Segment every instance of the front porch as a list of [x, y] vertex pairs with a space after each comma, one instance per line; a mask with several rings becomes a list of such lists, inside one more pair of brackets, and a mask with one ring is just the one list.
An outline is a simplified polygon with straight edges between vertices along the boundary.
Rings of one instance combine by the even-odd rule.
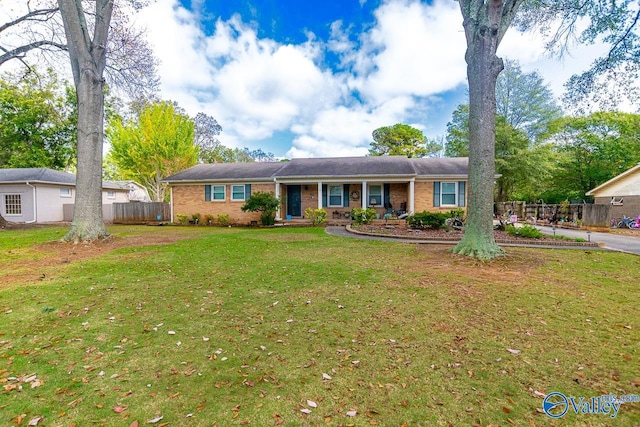
[[324, 209], [327, 213], [327, 220], [339, 223], [349, 223], [351, 219], [351, 212], [354, 208], [375, 209], [379, 219], [384, 218], [386, 214], [400, 215], [404, 213], [412, 213], [414, 209], [414, 181], [398, 180], [387, 182], [369, 182], [365, 181], [355, 182], [344, 181], [338, 182], [331, 181], [301, 182], [276, 182], [276, 196], [281, 199], [281, 204], [276, 216], [277, 221], [304, 219], [306, 209]]

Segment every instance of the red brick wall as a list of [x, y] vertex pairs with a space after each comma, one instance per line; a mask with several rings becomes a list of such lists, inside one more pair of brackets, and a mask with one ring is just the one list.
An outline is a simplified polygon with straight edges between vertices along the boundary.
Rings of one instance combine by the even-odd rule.
[[[184, 214], [191, 215], [199, 213], [203, 217], [207, 214], [212, 214], [215, 218], [219, 214], [227, 214], [231, 224], [249, 224], [253, 221], [259, 221], [260, 215], [258, 212], [242, 212], [240, 207], [244, 205], [244, 201], [231, 201], [231, 185], [226, 185], [226, 197], [224, 201], [205, 201], [205, 184], [195, 184], [193, 185], [181, 185], [172, 187], [172, 195], [174, 222], [178, 222], [177, 217], [178, 214]], [[275, 192], [275, 186], [272, 184], [251, 184], [251, 193], [259, 191], [266, 192]]]

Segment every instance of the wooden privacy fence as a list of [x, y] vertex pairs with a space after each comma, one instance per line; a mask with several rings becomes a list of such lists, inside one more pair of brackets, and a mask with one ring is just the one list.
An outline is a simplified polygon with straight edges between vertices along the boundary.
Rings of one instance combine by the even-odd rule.
[[574, 204], [565, 203], [563, 204], [531, 204], [519, 201], [513, 202], [496, 203], [496, 213], [499, 215], [508, 215], [513, 214], [517, 215], [520, 220], [531, 220], [535, 218], [536, 222], [563, 223], [571, 223], [591, 227], [609, 227], [611, 222], [613, 213], [610, 205], [600, 205], [584, 203]]
[[155, 202], [148, 203], [141, 202], [137, 203], [113, 203], [113, 223], [137, 224], [153, 222], [171, 221], [170, 207], [169, 203]]

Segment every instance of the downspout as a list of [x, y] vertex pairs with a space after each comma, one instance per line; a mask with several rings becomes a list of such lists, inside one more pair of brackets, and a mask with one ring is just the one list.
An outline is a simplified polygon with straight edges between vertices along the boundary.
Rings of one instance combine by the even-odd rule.
[[38, 222], [37, 221], [37, 202], [36, 191], [36, 187], [32, 185], [27, 181], [26, 180], [26, 185], [32, 188], [33, 190], [32, 195], [33, 193], [33, 217], [34, 219], [30, 221], [25, 221], [26, 224], [30, 224]]

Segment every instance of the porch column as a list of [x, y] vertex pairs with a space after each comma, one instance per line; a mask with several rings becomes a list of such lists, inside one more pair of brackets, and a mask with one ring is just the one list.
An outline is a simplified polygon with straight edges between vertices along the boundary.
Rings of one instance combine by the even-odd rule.
[[365, 181], [362, 182], [361, 200], [362, 205], [362, 209], [366, 209], [367, 207], [367, 182]]
[[318, 209], [322, 209], [323, 208], [322, 197], [322, 187], [323, 185], [321, 181], [319, 181], [318, 184], [318, 198], [317, 207]]
[[409, 183], [409, 201], [408, 212], [411, 214], [415, 213], [415, 182], [416, 181], [412, 180]]
[[[277, 181], [277, 179], [274, 179], [275, 185], [275, 196], [278, 200], [280, 197], [280, 185]], [[279, 203], [276, 211], [275, 220], [280, 221], [281, 219], [281, 203]]]

